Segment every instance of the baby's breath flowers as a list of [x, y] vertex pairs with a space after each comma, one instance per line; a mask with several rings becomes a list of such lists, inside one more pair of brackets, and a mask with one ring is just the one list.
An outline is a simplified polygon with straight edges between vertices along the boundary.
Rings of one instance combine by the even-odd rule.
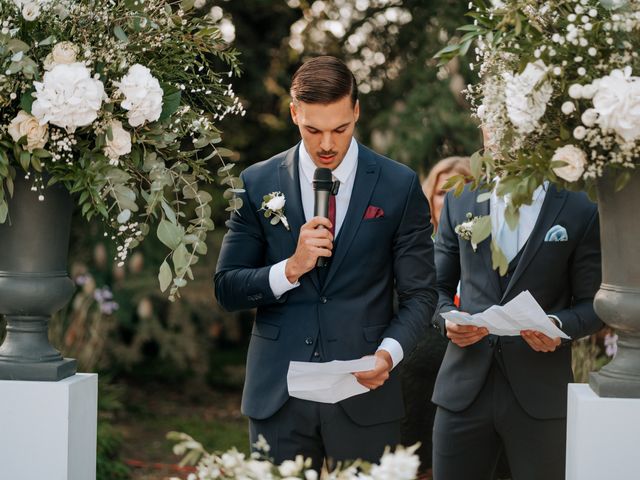
[[173, 300], [193, 274], [191, 267], [207, 251], [206, 234], [213, 229], [210, 204], [212, 197], [201, 187], [214, 179], [208, 162], [218, 160], [220, 181], [228, 187], [225, 197], [231, 210], [240, 209], [241, 180], [230, 173], [234, 165], [222, 159], [231, 153], [218, 146], [221, 139], [217, 125], [227, 115], [244, 115], [244, 110], [229, 81], [238, 72], [237, 52], [221, 39], [218, 20], [192, 7], [193, 2], [163, 0], [0, 0], [0, 222], [6, 221], [12, 182], [19, 174], [28, 179], [41, 199], [46, 202], [46, 179], [63, 183], [76, 197], [85, 217], [102, 217], [110, 232], [106, 234], [117, 243], [116, 261], [121, 264], [150, 231], [152, 222], [157, 224], [156, 235], [170, 250], [159, 271], [160, 288]]

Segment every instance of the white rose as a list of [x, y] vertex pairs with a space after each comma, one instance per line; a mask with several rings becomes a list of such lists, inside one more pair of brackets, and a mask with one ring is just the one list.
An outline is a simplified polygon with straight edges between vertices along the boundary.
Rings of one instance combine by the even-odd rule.
[[539, 60], [533, 63], [529, 63], [521, 74], [512, 74], [508, 73], [504, 76], [505, 82], [505, 101], [509, 120], [523, 134], [531, 133], [537, 128], [539, 119], [543, 116], [546, 110], [546, 106], [553, 92], [553, 88], [549, 82], [544, 80], [548, 69], [543, 61]]
[[130, 125], [136, 127], [141, 125], [148, 121], [156, 121], [160, 117], [162, 110], [163, 91], [157, 79], [152, 76], [149, 69], [139, 64], [135, 64], [129, 68], [128, 73], [122, 78], [120, 82], [114, 82], [118, 88], [118, 92], [122, 94], [125, 98], [121, 103], [122, 108], [129, 111], [127, 117]]
[[17, 115], [10, 123], [8, 127], [8, 132], [14, 141], [18, 142], [22, 137], [26, 136], [27, 140], [25, 147], [29, 152], [39, 148], [44, 148], [49, 138], [48, 127], [45, 125], [40, 125], [37, 119], [25, 111], [21, 110]]
[[579, 99], [582, 98], [582, 89], [583, 89], [582, 85], [578, 84], [572, 84], [569, 88], [568, 92], [570, 97], [575, 99]]
[[584, 111], [581, 117], [581, 119], [582, 123], [587, 127], [592, 127], [596, 123], [598, 116], [595, 110], [591, 108], [588, 109]]
[[553, 168], [554, 173], [559, 177], [570, 182], [574, 182], [581, 178], [584, 171], [587, 160], [586, 154], [580, 149], [572, 145], [566, 145], [556, 150], [552, 158], [552, 161], [562, 161], [566, 163], [566, 165]]
[[123, 155], [129, 154], [132, 148], [131, 135], [122, 127], [122, 123], [117, 120], [113, 120], [110, 124], [112, 135], [110, 140], [107, 134], [106, 145], [104, 149], [105, 154], [111, 159], [116, 159]]
[[575, 111], [575, 104], [572, 102], [566, 102], [561, 105], [561, 110], [565, 115], [569, 115]]
[[74, 43], [65, 41], [66, 42], [61, 42], [55, 45], [51, 53], [45, 58], [44, 65], [45, 70], [50, 70], [58, 64], [70, 64], [76, 62], [79, 49]]
[[195, 0], [194, 5], [195, 8], [198, 9], [199, 9], [205, 6], [206, 2], [206, 0]]
[[39, 17], [40, 13], [40, 9], [39, 5], [35, 2], [24, 3], [24, 5], [22, 8], [22, 15], [25, 20], [30, 22], [35, 20]]
[[286, 200], [284, 196], [282, 195], [279, 195], [275, 196], [267, 202], [266, 206], [269, 210], [273, 211], [277, 211], [281, 209], [285, 206]]
[[586, 134], [586, 129], [582, 126], [578, 126], [574, 129], [573, 134], [574, 138], [578, 140], [582, 140], [585, 138]]
[[595, 111], [598, 115], [597, 124], [604, 130], [614, 131], [623, 139], [628, 142], [634, 141], [640, 137], [640, 77], [631, 76], [631, 69], [627, 67], [623, 70], [613, 70], [610, 75], [599, 79], [596, 92], [592, 100]]
[[587, 99], [592, 99], [595, 94], [597, 91], [597, 87], [593, 84], [587, 84], [582, 87], [582, 92], [581, 90], [582, 98]]
[[48, 123], [64, 128], [68, 131], [72, 132], [78, 127], [89, 125], [96, 119], [105, 96], [103, 83], [91, 77], [90, 72], [83, 63], [66, 64], [57, 65], [50, 71], [45, 73], [42, 82], [34, 82], [36, 92], [32, 95], [36, 98], [32, 107], [32, 113], [37, 118], [41, 125]]

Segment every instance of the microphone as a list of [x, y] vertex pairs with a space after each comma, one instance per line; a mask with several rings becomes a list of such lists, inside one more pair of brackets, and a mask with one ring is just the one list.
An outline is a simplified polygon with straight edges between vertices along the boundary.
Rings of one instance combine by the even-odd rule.
[[[314, 204], [314, 216], [329, 217], [329, 198], [332, 193], [333, 183], [333, 179], [331, 169], [327, 168], [317, 168], [314, 173], [313, 186], [315, 203]], [[317, 262], [317, 267], [325, 267], [328, 263], [328, 257], [318, 257]]]

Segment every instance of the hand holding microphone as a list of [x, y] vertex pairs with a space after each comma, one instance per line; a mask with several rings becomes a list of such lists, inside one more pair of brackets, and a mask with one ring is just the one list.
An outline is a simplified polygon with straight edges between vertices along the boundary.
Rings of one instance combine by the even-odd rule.
[[285, 269], [285, 274], [291, 283], [297, 282], [300, 277], [317, 266], [326, 266], [327, 257], [331, 257], [333, 246], [333, 235], [331, 231], [332, 225], [328, 218], [329, 214], [329, 203], [333, 187], [333, 183], [331, 170], [326, 168], [319, 168], [315, 171], [313, 184], [315, 200], [314, 211], [315, 216], [301, 227], [299, 238], [295, 253], [288, 259]]

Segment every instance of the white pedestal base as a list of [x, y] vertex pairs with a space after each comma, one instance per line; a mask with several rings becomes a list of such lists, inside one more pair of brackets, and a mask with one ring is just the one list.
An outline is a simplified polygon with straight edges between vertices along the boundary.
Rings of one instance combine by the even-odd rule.
[[640, 443], [640, 399], [606, 398], [598, 397], [587, 384], [570, 384], [568, 388], [567, 453], [566, 480], [601, 480], [605, 479], [632, 480], [640, 478], [640, 464], [638, 460], [638, 447]]
[[77, 374], [66, 379], [56, 382], [0, 381], [0, 478], [16, 480], [96, 480], [97, 396], [97, 374]]

